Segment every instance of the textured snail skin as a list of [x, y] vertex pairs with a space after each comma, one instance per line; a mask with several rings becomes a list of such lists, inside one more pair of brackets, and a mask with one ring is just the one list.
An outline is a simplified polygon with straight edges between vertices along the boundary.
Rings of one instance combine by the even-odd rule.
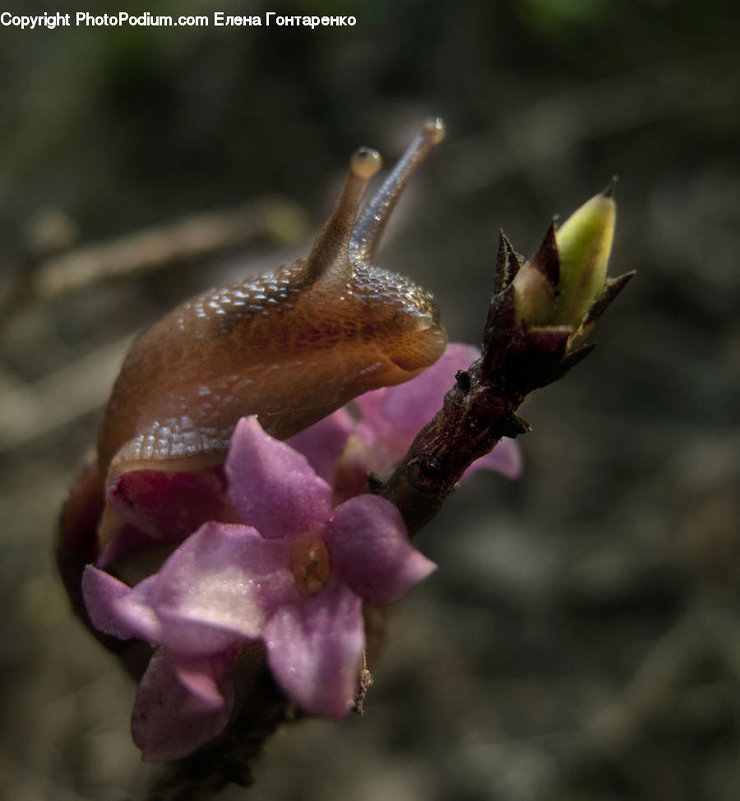
[[364, 148], [355, 152], [340, 199], [307, 258], [232, 286], [218, 288], [181, 305], [138, 337], [127, 355], [105, 411], [98, 441], [98, 473], [107, 487], [124, 471], [144, 469], [190, 472], [222, 462], [233, 428], [240, 417], [256, 413], [264, 430], [278, 438], [288, 438], [367, 390], [407, 381], [439, 358], [447, 340], [432, 296], [403, 277], [369, 265], [388, 217], [410, 176], [444, 134], [441, 121], [429, 121], [357, 219], [358, 208], [369, 179], [381, 168], [378, 152]]

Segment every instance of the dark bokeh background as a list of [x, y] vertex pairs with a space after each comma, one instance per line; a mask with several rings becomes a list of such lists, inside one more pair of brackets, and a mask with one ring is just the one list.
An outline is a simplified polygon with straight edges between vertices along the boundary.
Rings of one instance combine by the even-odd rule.
[[[185, 296], [255, 265], [271, 266], [304, 251], [329, 207], [351, 152], [359, 143], [377, 146], [389, 160], [401, 152], [424, 116], [441, 113], [449, 124], [449, 138], [415, 182], [378, 261], [414, 277], [437, 293], [452, 339], [476, 341], [483, 321], [498, 229], [503, 227], [520, 251], [532, 252], [553, 212], [568, 213], [619, 173], [619, 220], [611, 273], [637, 268], [640, 274], [599, 327], [599, 349], [565, 381], [531, 398], [523, 412], [535, 430], [523, 439], [527, 473], [518, 483], [477, 475], [451, 501], [420, 542], [442, 569], [401, 607], [363, 719], [304, 723], [276, 736], [258, 767], [254, 789], [226, 791], [227, 799], [503, 801], [732, 801], [740, 796], [740, 434], [737, 427], [740, 396], [740, 51], [740, 13], [732, 0], [507, 0], [460, 3], [305, 0], [270, 7], [277, 12], [354, 13], [359, 23], [352, 29], [0, 29], [0, 604], [0, 797], [22, 801], [94, 801], [134, 797], [149, 776], [127, 736], [132, 687], [70, 616], [50, 560], [51, 534], [63, 492], [93, 438], [97, 415], [128, 337]], [[107, 277], [95, 270], [76, 286], [53, 283], [70, 265], [50, 267], [53, 249], [114, 238], [196, 213], [224, 211], [247, 202], [255, 225], [242, 248], [216, 259]], [[185, 5], [151, 2], [151, 13], [261, 12], [263, 6], [195, 1]]]

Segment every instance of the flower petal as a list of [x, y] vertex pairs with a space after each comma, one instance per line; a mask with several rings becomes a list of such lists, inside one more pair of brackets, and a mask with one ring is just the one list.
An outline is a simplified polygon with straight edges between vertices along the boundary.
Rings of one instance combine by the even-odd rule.
[[103, 571], [89, 565], [84, 568], [82, 579], [82, 591], [89, 616], [94, 627], [107, 634], [123, 639], [135, 637], [150, 642], [158, 641], [160, 634], [160, 624], [148, 601], [148, 589], [151, 585], [153, 578], [147, 579], [132, 590], [129, 586]]
[[300, 603], [282, 606], [267, 624], [264, 635], [267, 651], [268, 665], [278, 683], [287, 695], [309, 714], [330, 717], [341, 717], [351, 709], [357, 688], [361, 656], [364, 645], [364, 629], [361, 600], [346, 586], [340, 585], [306, 598]]
[[233, 704], [234, 691], [229, 674], [231, 660], [227, 657], [217, 657], [200, 665], [203, 685], [210, 685], [221, 698], [221, 703], [208, 705], [180, 680], [176, 661], [163, 647], [155, 651], [138, 687], [132, 716], [131, 727], [133, 740], [142, 751], [143, 760], [149, 762], [163, 762], [182, 758], [220, 733], [227, 723]]
[[319, 527], [328, 520], [331, 514], [331, 490], [328, 484], [315, 473], [304, 456], [285, 444], [264, 433], [255, 416], [238, 421], [233, 435], [225, 467], [231, 499], [243, 522], [257, 528], [264, 538], [292, 537]]
[[266, 621], [278, 604], [297, 600], [299, 594], [291, 568], [290, 542], [265, 540], [255, 528], [232, 524], [207, 523], [184, 542], [160, 568], [149, 594], [151, 604], [161, 622], [162, 629], [159, 642], [174, 651], [193, 654], [205, 654], [220, 650], [234, 643], [235, 638], [253, 639], [259, 636]]
[[[227, 651], [223, 653], [209, 657], [196, 657], [188, 659], [177, 658], [173, 663], [173, 667], [178, 680], [191, 695], [191, 699], [188, 703], [193, 710], [214, 711], [222, 709], [224, 705], [224, 695], [220, 683], [228, 673], [233, 660], [230, 656], [231, 651]], [[224, 665], [226, 669], [224, 674]]]
[[[403, 384], [372, 391], [357, 398], [355, 402], [362, 414], [363, 422], [356, 427], [356, 433], [366, 441], [375, 460], [367, 466], [380, 473], [402, 457], [421, 428], [433, 418], [442, 405], [445, 394], [454, 384], [457, 372], [467, 369], [481, 354], [476, 347], [460, 343], [450, 343], [438, 361], [415, 378]], [[482, 469], [494, 470], [509, 478], [519, 478], [522, 467], [521, 452], [517, 443], [505, 437], [489, 454], [473, 463], [466, 474]]]
[[308, 460], [311, 466], [322, 479], [331, 483], [336, 463], [345, 446], [348, 437], [354, 428], [354, 422], [346, 409], [342, 408], [333, 413], [286, 440], [286, 444], [303, 454]]
[[475, 347], [459, 343], [450, 343], [437, 361], [413, 379], [402, 384], [369, 392], [357, 398], [355, 402], [362, 412], [364, 423], [383, 436], [390, 436], [403, 441], [404, 452], [421, 428], [432, 419], [442, 406], [444, 395], [454, 385], [456, 372], [467, 368], [476, 359], [480, 357], [480, 351]]
[[428, 576], [437, 566], [411, 545], [399, 512], [393, 504], [377, 496], [364, 494], [354, 497], [338, 506], [326, 537], [333, 572], [366, 602], [377, 604], [390, 604], [402, 598], [412, 586]]
[[521, 476], [523, 465], [521, 449], [517, 442], [511, 438], [503, 437], [491, 452], [473, 462], [465, 472], [466, 476], [482, 469], [496, 471], [508, 478], [515, 479]]

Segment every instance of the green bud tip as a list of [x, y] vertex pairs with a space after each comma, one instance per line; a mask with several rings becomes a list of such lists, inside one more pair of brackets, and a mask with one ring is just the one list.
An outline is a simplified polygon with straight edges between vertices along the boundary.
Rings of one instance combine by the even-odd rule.
[[614, 196], [616, 178], [612, 178], [605, 190], [589, 200], [573, 213], [556, 232], [556, 237], [560, 269], [559, 293], [553, 311], [551, 320], [553, 324], [579, 325], [589, 308], [604, 289], [616, 220], [616, 206]]

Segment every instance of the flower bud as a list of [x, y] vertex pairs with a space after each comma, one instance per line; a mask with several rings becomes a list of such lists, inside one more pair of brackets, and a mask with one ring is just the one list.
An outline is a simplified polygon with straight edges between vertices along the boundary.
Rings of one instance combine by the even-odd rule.
[[530, 326], [547, 325], [551, 317], [555, 299], [556, 287], [549, 282], [542, 272], [535, 268], [528, 260], [517, 274], [513, 282], [516, 295], [516, 309], [517, 319], [524, 321]]
[[578, 329], [583, 322], [589, 309], [605, 289], [607, 267], [616, 220], [616, 207], [613, 196], [613, 180], [605, 191], [589, 200], [578, 209], [556, 230], [551, 225], [538, 251], [520, 268], [513, 281], [515, 297], [516, 318], [531, 327], [568, 325]]
[[616, 220], [616, 205], [613, 198], [614, 180], [604, 192], [590, 199], [572, 214], [555, 233], [560, 268], [559, 291], [552, 314], [551, 324], [579, 326], [590, 307], [604, 289]]
[[558, 292], [559, 280], [559, 263], [554, 224], [551, 224], [538, 250], [518, 271], [513, 281], [517, 321], [525, 322], [529, 327], [550, 325]]

